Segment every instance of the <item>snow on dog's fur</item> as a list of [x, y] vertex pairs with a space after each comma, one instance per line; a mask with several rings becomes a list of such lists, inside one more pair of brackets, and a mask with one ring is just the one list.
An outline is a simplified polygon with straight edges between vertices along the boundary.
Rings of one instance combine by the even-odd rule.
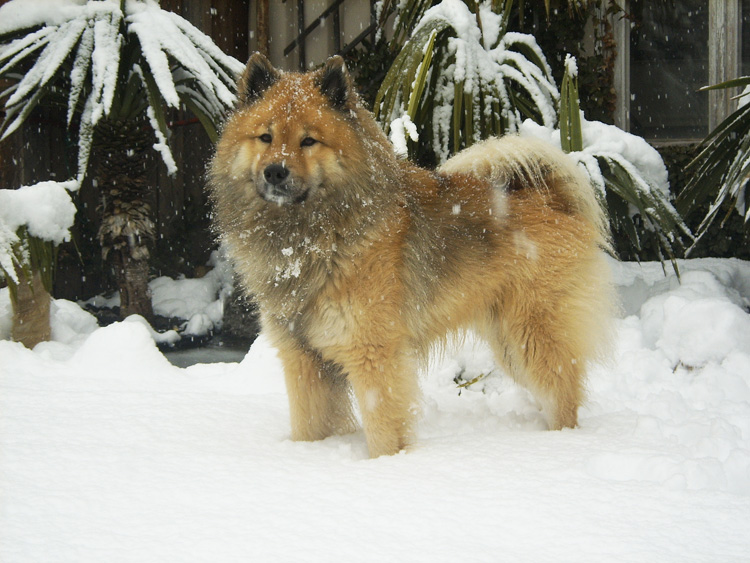
[[396, 453], [408, 445], [418, 402], [417, 360], [424, 359], [432, 343], [470, 327], [488, 340], [505, 370], [533, 392], [541, 404], [552, 430], [575, 426], [584, 390], [585, 369], [606, 345], [612, 297], [609, 275], [602, 251], [609, 243], [605, 218], [589, 182], [561, 152], [538, 141], [509, 137], [487, 140], [455, 156], [434, 173], [400, 159], [370, 113], [360, 103], [342, 60], [335, 56], [319, 71], [300, 74], [277, 71], [262, 55], [253, 55], [239, 84], [239, 105], [225, 126], [211, 169], [210, 185], [217, 225], [247, 291], [259, 304], [263, 330], [277, 348], [285, 369], [293, 440], [315, 440], [356, 429], [350, 391], [357, 399], [371, 456]]

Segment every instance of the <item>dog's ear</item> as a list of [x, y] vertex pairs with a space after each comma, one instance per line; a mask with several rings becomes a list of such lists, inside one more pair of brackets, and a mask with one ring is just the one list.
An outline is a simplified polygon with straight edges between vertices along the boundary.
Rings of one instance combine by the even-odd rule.
[[256, 52], [249, 59], [245, 69], [238, 83], [238, 98], [240, 105], [247, 105], [251, 104], [261, 97], [267, 89], [271, 87], [280, 77], [281, 73], [275, 69], [266, 57], [260, 53]]
[[343, 58], [337, 55], [332, 57], [327, 60], [324, 67], [320, 72], [318, 80], [318, 86], [323, 94], [334, 108], [340, 110], [353, 109], [356, 104], [356, 94], [354, 91], [351, 78], [346, 68]]

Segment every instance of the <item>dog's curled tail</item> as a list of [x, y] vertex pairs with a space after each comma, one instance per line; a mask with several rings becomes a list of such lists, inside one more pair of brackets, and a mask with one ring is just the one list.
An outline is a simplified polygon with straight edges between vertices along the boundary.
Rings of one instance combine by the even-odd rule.
[[439, 168], [439, 172], [447, 174], [468, 174], [487, 179], [500, 190], [511, 191], [525, 189], [548, 190], [555, 193], [572, 208], [577, 215], [594, 227], [599, 236], [599, 245], [611, 251], [611, 237], [607, 215], [598, 198], [594, 187], [583, 170], [561, 150], [541, 140], [513, 135], [499, 138], [492, 138], [473, 145], [454, 156]]

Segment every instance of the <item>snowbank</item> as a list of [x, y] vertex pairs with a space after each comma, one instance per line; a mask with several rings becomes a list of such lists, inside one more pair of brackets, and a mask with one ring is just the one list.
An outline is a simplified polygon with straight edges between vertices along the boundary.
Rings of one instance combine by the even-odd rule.
[[156, 314], [166, 317], [176, 317], [188, 320], [184, 333], [190, 335], [202, 335], [207, 334], [222, 325], [224, 299], [232, 287], [231, 272], [222, 267], [211, 269], [203, 278], [198, 279], [182, 278], [177, 280], [164, 276], [151, 281], [149, 285], [152, 295], [153, 308]]
[[[209, 334], [222, 326], [224, 305], [233, 288], [233, 282], [231, 265], [221, 256], [219, 251], [214, 251], [207, 265], [212, 269], [202, 278], [182, 278], [174, 279], [167, 276], [162, 276], [151, 281], [149, 287], [152, 297], [153, 313], [168, 318], [179, 318], [185, 321], [181, 329], [181, 334], [192, 336], [201, 336]], [[96, 296], [82, 303], [82, 305], [112, 308], [120, 306], [120, 295], [116, 293], [110, 296]], [[165, 339], [152, 332], [155, 340], [159, 342], [179, 340], [180, 336], [172, 330], [173, 334]]]
[[[734, 260], [680, 261], [682, 284], [658, 264], [612, 264], [622, 300], [622, 316], [616, 322], [616, 345], [610, 362], [592, 369], [579, 429], [548, 433], [534, 398], [499, 373], [485, 347], [469, 338], [456, 352], [433, 360], [423, 377], [424, 398], [415, 447], [399, 455], [369, 461], [362, 432], [314, 443], [291, 443], [282, 371], [275, 352], [261, 335], [240, 364], [199, 364], [186, 369], [175, 368], [159, 353], [145, 327], [132, 321], [97, 329], [88, 315], [59, 300], [53, 314], [54, 342], [40, 344], [32, 351], [6, 340], [0, 341], [0, 482], [2, 492], [0, 559], [5, 563], [33, 561], [514, 561], [747, 561], [750, 538], [750, 263]], [[7, 290], [0, 290], [0, 338], [8, 320]], [[477, 381], [460, 389], [455, 382]]]

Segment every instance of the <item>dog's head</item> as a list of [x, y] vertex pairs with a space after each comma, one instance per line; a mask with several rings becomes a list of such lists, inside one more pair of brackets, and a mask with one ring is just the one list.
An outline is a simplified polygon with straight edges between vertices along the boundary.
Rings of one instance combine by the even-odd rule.
[[280, 205], [300, 204], [325, 192], [327, 186], [340, 184], [347, 174], [347, 160], [361, 158], [361, 140], [354, 130], [359, 102], [343, 60], [339, 57], [330, 58], [322, 69], [307, 73], [286, 73], [275, 69], [263, 55], [256, 53], [250, 58], [238, 85], [238, 107], [225, 126], [218, 150], [230, 167], [232, 177], [242, 180], [264, 200]]

